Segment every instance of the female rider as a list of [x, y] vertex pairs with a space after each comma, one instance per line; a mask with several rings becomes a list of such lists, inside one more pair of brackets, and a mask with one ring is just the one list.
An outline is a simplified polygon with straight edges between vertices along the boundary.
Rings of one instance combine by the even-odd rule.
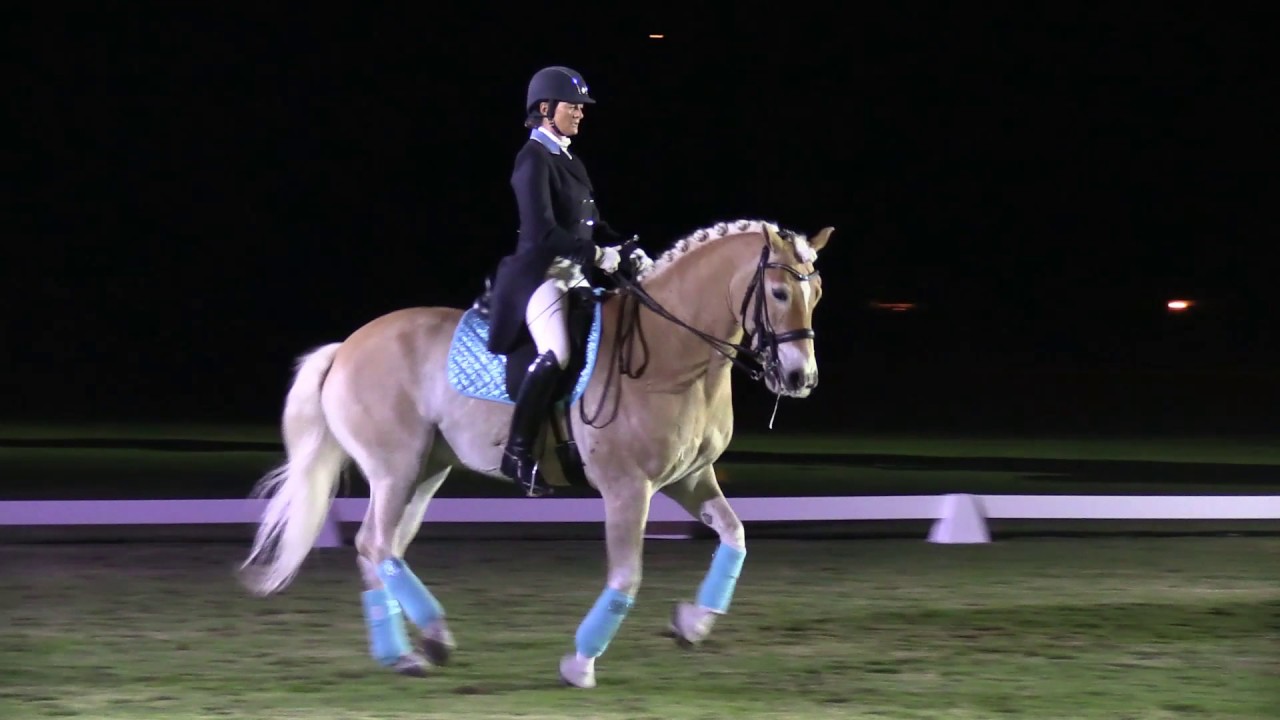
[[[618, 247], [623, 239], [602, 220], [593, 196], [593, 187], [581, 158], [570, 147], [572, 138], [578, 134], [585, 104], [595, 103], [582, 76], [570, 68], [552, 65], [534, 74], [527, 88], [525, 126], [531, 130], [528, 140], [517, 154], [511, 180], [519, 211], [519, 232], [516, 250], [499, 262], [492, 289], [489, 351], [507, 355], [516, 349], [526, 327], [538, 351], [518, 391], [500, 472], [518, 483], [529, 497], [547, 493], [538, 475], [532, 449], [540, 425], [547, 417], [555, 388], [569, 360], [569, 338], [566, 323], [569, 288], [588, 285], [583, 268], [597, 267], [609, 274], [616, 270], [621, 260]], [[637, 261], [647, 263], [649, 259], [638, 252]]]

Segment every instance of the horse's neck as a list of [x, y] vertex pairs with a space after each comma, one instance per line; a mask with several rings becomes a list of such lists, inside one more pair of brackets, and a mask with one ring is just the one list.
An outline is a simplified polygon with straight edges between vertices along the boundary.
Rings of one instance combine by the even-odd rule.
[[[736, 309], [751, 270], [751, 257], [759, 253], [759, 242], [752, 242], [753, 234], [719, 240], [712, 245], [694, 249], [645, 286], [649, 294], [666, 310], [689, 326], [718, 339], [735, 343], [741, 340], [743, 330]], [[656, 343], [657, 353], [667, 361], [662, 364], [687, 370], [701, 368], [705, 371], [716, 367], [728, 373], [729, 363], [706, 341], [685, 329], [674, 326], [667, 319], [650, 317], [645, 329], [651, 336], [659, 334], [662, 339]]]

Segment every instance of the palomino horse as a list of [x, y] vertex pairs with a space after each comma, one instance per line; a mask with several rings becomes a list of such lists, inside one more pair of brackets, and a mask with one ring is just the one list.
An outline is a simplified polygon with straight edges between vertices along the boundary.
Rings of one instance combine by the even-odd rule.
[[[764, 222], [743, 220], [699, 230], [676, 244], [618, 292], [604, 298], [599, 348], [624, 346], [623, 356], [637, 353], [627, 340], [636, 329], [662, 332], [661, 352], [652, 353], [642, 374], [608, 363], [596, 364], [577, 406], [597, 404], [606, 392], [615, 417], [607, 424], [576, 423], [573, 430], [588, 480], [603, 498], [608, 567], [604, 590], [577, 629], [574, 649], [560, 661], [560, 679], [578, 688], [595, 686], [595, 666], [631, 608], [641, 580], [643, 538], [652, 496], [661, 491], [718, 533], [719, 544], [694, 602], [677, 603], [670, 625], [679, 643], [696, 644], [708, 635], [716, 618], [727, 612], [745, 556], [744, 530], [719, 485], [712, 466], [730, 442], [733, 426], [730, 366], [745, 359], [758, 362], [754, 373], [774, 394], [806, 398], [819, 379], [810, 319], [823, 291], [814, 264], [833, 228], [825, 228], [810, 239]], [[281, 419], [287, 461], [259, 481], [254, 494], [269, 499], [251, 551], [242, 568], [243, 581], [254, 594], [269, 595], [289, 585], [319, 535], [344, 464], [353, 459], [369, 483], [370, 505], [355, 540], [371, 654], [381, 665], [415, 676], [445, 662], [456, 646], [442, 606], [404, 561], [405, 550], [417, 533], [429, 502], [455, 464], [497, 478], [511, 411], [510, 405], [464, 396], [446, 381], [447, 356], [463, 311], [443, 306], [396, 310], [370, 322], [341, 342], [317, 348], [299, 359]], [[405, 617], [420, 633], [419, 649], [410, 646]], [[632, 314], [614, 312], [629, 302]]]

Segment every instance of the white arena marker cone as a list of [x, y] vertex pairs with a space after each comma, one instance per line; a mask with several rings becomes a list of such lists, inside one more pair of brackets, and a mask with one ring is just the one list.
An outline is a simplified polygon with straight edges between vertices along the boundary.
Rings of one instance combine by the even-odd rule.
[[985, 516], [975, 495], [969, 494], [948, 494], [942, 498], [942, 511], [930, 530], [928, 541], [941, 544], [958, 544], [989, 543], [991, 540]]

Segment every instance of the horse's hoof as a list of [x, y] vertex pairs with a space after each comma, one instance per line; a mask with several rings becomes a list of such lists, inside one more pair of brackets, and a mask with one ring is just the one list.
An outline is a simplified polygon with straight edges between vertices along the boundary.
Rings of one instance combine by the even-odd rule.
[[571, 653], [564, 656], [560, 663], [560, 678], [565, 685], [580, 688], [588, 689], [596, 687], [594, 658], [579, 659], [576, 653]]
[[400, 657], [392, 664], [391, 668], [399, 674], [411, 677], [423, 678], [428, 677], [431, 664], [427, 659], [416, 653], [410, 653]]
[[447, 665], [450, 659], [454, 646], [446, 644], [438, 640], [429, 638], [423, 638], [419, 649], [433, 665], [442, 666]]
[[443, 623], [439, 623], [423, 631], [419, 639], [418, 648], [433, 665], [443, 666], [448, 663], [452, 653], [456, 648], [456, 643], [451, 632]]
[[691, 603], [682, 601], [677, 603], [673, 609], [669, 626], [670, 633], [678, 646], [687, 649], [693, 648], [700, 644], [709, 633], [715, 621], [715, 614]]

